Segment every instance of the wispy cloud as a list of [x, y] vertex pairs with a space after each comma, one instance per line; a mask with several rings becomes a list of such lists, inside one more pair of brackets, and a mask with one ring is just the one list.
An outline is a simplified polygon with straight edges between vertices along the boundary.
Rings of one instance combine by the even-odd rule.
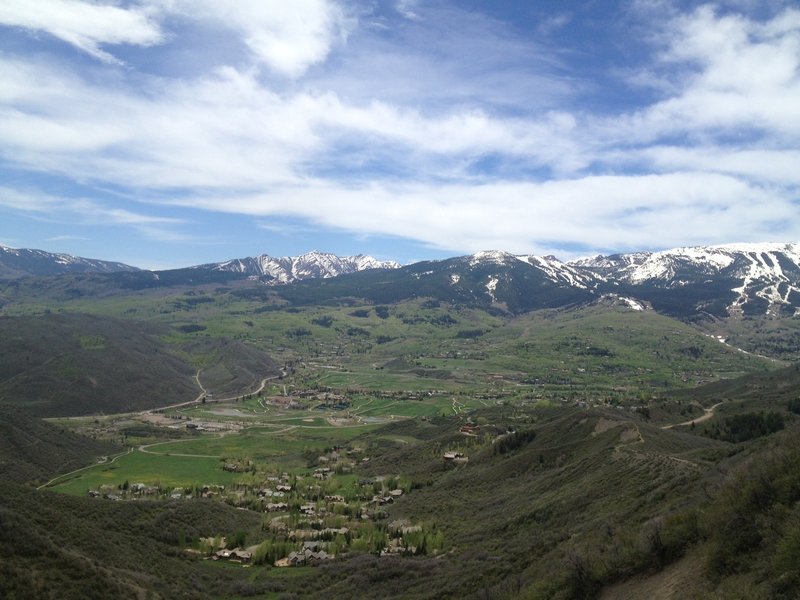
[[105, 62], [119, 64], [120, 60], [100, 47], [104, 45], [129, 44], [147, 46], [159, 43], [165, 38], [159, 26], [148, 11], [138, 7], [128, 8], [79, 0], [37, 0], [33, 2], [26, 0], [4, 0], [0, 5], [0, 24], [18, 27], [35, 32], [45, 32]]
[[300, 77], [311, 67], [324, 61], [335, 46], [345, 41], [355, 21], [340, 4], [331, 0], [292, 0], [291, 7], [279, 2], [267, 2], [260, 0], [239, 0], [234, 3], [211, 0], [147, 0], [147, 4], [155, 10], [161, 12], [164, 19], [179, 17], [203, 22], [208, 26], [227, 29], [241, 39], [257, 62], [266, 66], [274, 72], [290, 78]]
[[[23, 191], [6, 187], [0, 187], [0, 207], [30, 216], [41, 221], [86, 226], [94, 225], [130, 227], [147, 238], [162, 241], [187, 241], [193, 237], [180, 232], [175, 227], [185, 222], [181, 219], [143, 214], [113, 206], [109, 207], [95, 200], [80, 198], [55, 196], [36, 191]], [[60, 240], [73, 239], [87, 239], [80, 236], [59, 236]]]
[[792, 223], [786, 234], [800, 239], [800, 227], [794, 218], [798, 207], [774, 190], [749, 184], [733, 177], [699, 172], [687, 172], [678, 174], [631, 176], [593, 176], [542, 183], [500, 183], [480, 185], [403, 185], [392, 187], [373, 185], [358, 189], [339, 187], [322, 182], [292, 190], [282, 190], [274, 194], [228, 198], [224, 208], [215, 198], [193, 197], [182, 201], [185, 205], [212, 211], [222, 210], [255, 216], [288, 215], [309, 220], [322, 227], [415, 239], [427, 245], [449, 251], [474, 251], [490, 248], [502, 248], [517, 252], [542, 251], [572, 246], [605, 249], [627, 249], [671, 245], [722, 243], [734, 239], [754, 241], [772, 238], [776, 219]]
[[80, 236], [70, 235], [58, 235], [60, 236], [55, 236], [47, 238], [47, 241], [53, 242], [62, 241], [88, 241], [90, 238]]

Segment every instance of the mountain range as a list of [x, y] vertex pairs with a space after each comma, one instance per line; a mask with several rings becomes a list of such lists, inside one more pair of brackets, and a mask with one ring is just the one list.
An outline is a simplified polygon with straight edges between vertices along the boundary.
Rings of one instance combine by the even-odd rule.
[[110, 273], [132, 271], [139, 271], [136, 267], [117, 262], [77, 257], [66, 254], [52, 253], [34, 249], [16, 249], [0, 245], [0, 278], [9, 279], [33, 275], [38, 276], [46, 276], [73, 273]]
[[800, 243], [762, 243], [695, 247], [591, 257], [565, 262], [551, 256], [516, 255], [499, 251], [489, 251], [437, 261], [424, 261], [404, 266], [363, 255], [340, 257], [329, 253], [311, 252], [295, 257], [274, 257], [263, 255], [167, 271], [149, 272], [118, 263], [79, 258], [33, 250], [16, 250], [0, 246], [0, 276], [8, 279], [29, 275], [44, 276], [82, 272], [119, 276], [122, 287], [129, 288], [251, 279], [275, 288], [287, 300], [300, 303], [340, 297], [361, 297], [381, 304], [413, 297], [430, 297], [444, 301], [491, 306], [514, 313], [593, 301], [610, 295], [634, 307], [650, 307], [673, 316], [688, 317], [704, 314], [719, 317], [750, 315], [792, 316], [800, 312]]

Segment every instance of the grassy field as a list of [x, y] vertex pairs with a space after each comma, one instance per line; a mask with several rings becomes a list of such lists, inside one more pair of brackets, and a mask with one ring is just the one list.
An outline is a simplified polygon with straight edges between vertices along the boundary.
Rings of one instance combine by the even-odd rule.
[[49, 487], [57, 491], [74, 495], [85, 495], [89, 489], [98, 489], [104, 486], [120, 486], [126, 482], [167, 487], [190, 487], [196, 484], [215, 484], [228, 485], [236, 479], [237, 474], [222, 471], [220, 461], [215, 458], [147, 454], [139, 451], [133, 451], [119, 457], [111, 464], [100, 464], [65, 478]]
[[127, 481], [167, 487], [181, 487], [199, 484], [229, 485], [242, 478], [241, 474], [227, 472], [222, 469], [224, 461], [234, 459], [255, 461], [261, 464], [268, 464], [281, 471], [306, 469], [309, 459], [317, 456], [333, 445], [348, 443], [375, 429], [379, 425], [364, 425], [353, 427], [337, 427], [320, 418], [312, 419], [305, 417], [276, 422], [272, 427], [256, 427], [225, 435], [204, 434], [195, 437], [149, 444], [143, 448], [131, 448], [129, 453], [120, 456], [111, 464], [99, 464], [54, 482], [52, 489], [69, 494], [84, 495], [91, 489], [97, 489], [104, 485], [117, 486]]

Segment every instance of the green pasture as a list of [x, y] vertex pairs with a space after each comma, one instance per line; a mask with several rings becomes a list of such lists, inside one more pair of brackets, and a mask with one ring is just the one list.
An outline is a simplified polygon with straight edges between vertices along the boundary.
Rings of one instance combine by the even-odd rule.
[[310, 457], [314, 457], [333, 445], [345, 444], [355, 438], [375, 429], [379, 425], [369, 425], [346, 427], [333, 427], [321, 418], [309, 423], [301, 419], [293, 419], [291, 423], [267, 427], [258, 427], [222, 436], [204, 435], [194, 438], [157, 443], [146, 447], [147, 453], [137, 449], [115, 459], [113, 463], [99, 464], [65, 477], [53, 484], [51, 489], [70, 494], [83, 495], [90, 489], [96, 489], [102, 486], [118, 486], [126, 480], [130, 483], [158, 484], [164, 487], [185, 487], [200, 483], [228, 485], [241, 479], [244, 475], [222, 471], [223, 459], [249, 458], [257, 463], [277, 464], [282, 469], [304, 469]]
[[[435, 416], [453, 413], [453, 399], [448, 396], [437, 396], [420, 400], [402, 399], [404, 400], [378, 399], [371, 403], [364, 403], [355, 411], [359, 417], [377, 417], [391, 415], [404, 417]], [[480, 406], [479, 401], [472, 399], [466, 400], [458, 397], [457, 404], [462, 403], [471, 408]]]
[[275, 423], [273, 427], [255, 427], [223, 436], [205, 435], [192, 439], [162, 443], [149, 447], [148, 451], [162, 455], [185, 454], [215, 456], [221, 458], [246, 457], [255, 460], [279, 460], [283, 458], [295, 461], [305, 452], [320, 452], [331, 445], [344, 443], [371, 430], [374, 426], [339, 427], [331, 426], [323, 419], [316, 419], [311, 422], [300, 419], [292, 419], [285, 422]]
[[65, 477], [50, 488], [57, 491], [75, 495], [85, 495], [89, 489], [97, 489], [103, 486], [117, 486], [125, 482], [152, 485], [158, 484], [163, 487], [185, 487], [197, 484], [217, 484], [228, 485], [238, 478], [238, 474], [223, 471], [221, 462], [214, 458], [148, 454], [138, 450], [118, 457], [113, 463], [99, 464], [93, 467]]

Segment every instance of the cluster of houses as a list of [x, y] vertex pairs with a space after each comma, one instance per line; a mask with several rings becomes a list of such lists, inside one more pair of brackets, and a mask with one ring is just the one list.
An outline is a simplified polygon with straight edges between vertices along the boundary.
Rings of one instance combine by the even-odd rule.
[[287, 557], [278, 560], [273, 564], [277, 567], [287, 567], [313, 565], [322, 561], [334, 558], [334, 556], [328, 553], [322, 548], [323, 544], [318, 541], [306, 541], [300, 550], [291, 552]]
[[87, 493], [88, 497], [112, 500], [129, 500], [167, 498], [174, 500], [182, 500], [192, 498], [215, 498], [224, 497], [226, 489], [224, 485], [205, 485], [192, 488], [163, 488], [158, 485], [147, 485], [143, 483], [136, 483], [130, 484], [126, 483], [117, 486], [105, 485], [97, 489], [90, 489]]
[[[247, 472], [247, 477], [228, 485], [200, 485], [184, 488], [167, 488], [139, 483], [106, 486], [88, 492], [91, 497], [104, 497], [114, 500], [130, 500], [159, 498], [185, 501], [198, 498], [216, 499], [241, 508], [265, 513], [264, 531], [268, 532], [268, 543], [281, 547], [277, 566], [315, 565], [350, 549], [386, 554], [417, 553], [420, 544], [403, 539], [422, 530], [419, 526], [389, 532], [386, 523], [386, 506], [395, 502], [410, 490], [410, 482], [396, 477], [378, 477], [358, 480], [349, 474], [363, 454], [363, 450], [336, 446], [329, 449], [315, 460], [317, 467], [305, 474], [260, 472], [258, 466], [246, 459], [225, 459], [219, 464], [223, 471], [236, 473]], [[256, 557], [257, 546], [246, 548], [228, 548], [217, 539], [200, 543], [201, 550], [191, 551], [213, 560], [237, 562], [246, 565], [264, 560]]]

